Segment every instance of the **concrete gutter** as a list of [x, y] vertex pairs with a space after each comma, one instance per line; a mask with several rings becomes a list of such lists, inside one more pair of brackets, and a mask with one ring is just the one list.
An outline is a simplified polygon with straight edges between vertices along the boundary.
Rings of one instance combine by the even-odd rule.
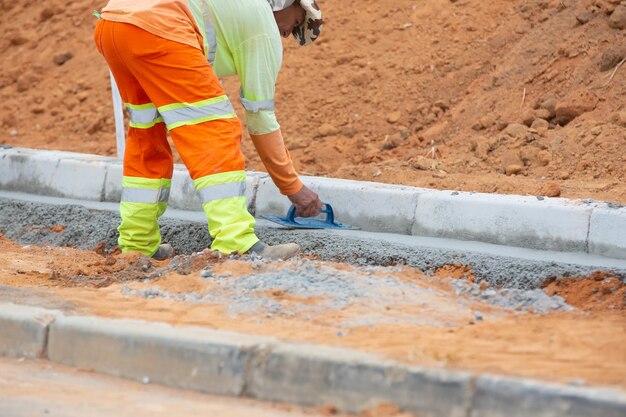
[[[610, 203], [556, 198], [443, 191], [385, 184], [316, 177], [303, 177], [303, 181], [320, 195], [323, 200], [332, 203], [338, 219], [367, 231], [456, 239], [543, 250], [582, 252], [626, 260], [626, 207]], [[118, 202], [121, 194], [122, 164], [115, 158], [75, 153], [14, 148], [0, 150], [0, 190], [17, 191], [49, 196], [106, 202]], [[249, 210], [256, 215], [285, 213], [290, 203], [278, 191], [266, 174], [250, 172], [247, 177]], [[175, 209], [200, 211], [202, 206], [184, 166], [176, 165], [169, 205]]]
[[400, 364], [354, 350], [281, 341], [273, 338], [189, 327], [174, 327], [160, 323], [75, 316], [65, 316], [62, 312], [0, 303], [0, 355], [18, 357], [42, 357], [55, 362], [129, 379], [154, 382], [172, 387], [209, 393], [312, 406], [334, 405], [341, 412], [359, 412], [382, 403], [394, 403], [402, 409], [424, 417], [520, 417], [524, 416], [619, 417], [626, 415], [626, 392], [610, 388], [576, 387], [531, 380]]

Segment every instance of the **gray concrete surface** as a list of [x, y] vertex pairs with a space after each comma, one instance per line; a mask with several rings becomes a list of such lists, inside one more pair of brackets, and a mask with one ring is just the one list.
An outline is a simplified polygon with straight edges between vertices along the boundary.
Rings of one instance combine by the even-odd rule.
[[247, 365], [253, 348], [273, 340], [269, 339], [200, 328], [174, 328], [169, 325], [128, 320], [111, 320], [87, 317], [63, 317], [56, 320], [50, 327], [48, 349], [48, 356], [50, 360], [68, 365], [141, 381], [146, 378], [164, 385], [221, 395], [239, 396], [243, 390]]
[[247, 399], [220, 397], [168, 388], [150, 383], [140, 383], [79, 370], [45, 361], [17, 361], [13, 359], [0, 358], [0, 416], [5, 417], [197, 417], [204, 416], [227, 417], [321, 417], [327, 414], [285, 405], [273, 405]]
[[0, 356], [22, 357], [33, 358], [44, 356], [46, 352], [48, 333], [48, 327], [55, 317], [59, 316], [61, 312], [33, 307], [26, 307], [21, 305], [11, 304], [0, 304]]
[[[443, 265], [459, 263], [470, 266], [480, 280], [487, 280], [490, 284], [520, 289], [535, 289], [545, 280], [552, 277], [587, 275], [599, 270], [614, 272], [624, 280], [626, 276], [626, 260], [609, 258], [582, 253], [569, 253], [542, 251], [471, 242], [357, 231], [307, 231], [281, 229], [260, 221], [257, 232], [263, 240], [271, 244], [293, 241], [301, 245], [304, 253], [316, 255], [321, 259], [363, 265], [409, 265], [430, 273]], [[47, 198], [36, 196], [2, 192], [0, 196], [0, 233], [18, 242], [69, 246], [90, 249], [103, 242], [111, 250], [117, 243], [117, 228], [119, 221], [116, 203], [92, 203], [66, 204], [72, 200]], [[171, 243], [178, 253], [187, 254], [203, 250], [210, 245], [210, 240], [202, 214], [169, 210], [161, 221], [161, 229], [164, 241]], [[66, 229], [59, 233], [50, 231], [49, 226], [64, 225]]]
[[257, 355], [252, 368], [253, 372], [247, 391], [250, 397], [274, 401], [293, 402], [309, 406], [320, 406], [326, 404], [334, 404], [341, 410], [357, 412], [386, 403], [392, 403], [409, 412], [414, 412], [421, 417], [466, 417], [467, 400], [470, 396], [471, 374], [446, 370], [424, 369], [415, 367], [397, 366], [355, 351], [309, 345], [283, 344], [264, 354]]
[[[480, 241], [545, 250], [580, 251], [626, 259], [626, 238], [618, 232], [626, 229], [626, 211], [610, 203], [535, 196], [522, 196], [437, 190], [349, 180], [304, 176], [302, 181], [316, 191], [323, 200], [333, 203], [337, 218], [366, 230]], [[42, 195], [85, 199], [95, 201], [117, 201], [121, 193], [121, 162], [114, 158], [77, 153], [14, 148], [0, 150], [0, 190], [27, 192]], [[247, 173], [247, 194], [250, 211], [256, 214], [284, 214], [289, 203], [264, 173]], [[175, 165], [170, 203], [173, 208], [200, 210], [200, 204], [186, 169], [181, 165]]]
[[481, 376], [477, 378], [471, 417], [553, 417], [557, 416], [580, 417], [624, 417], [626, 413], [626, 393], [619, 390], [584, 388], [569, 386], [561, 386], [538, 382], [497, 376]]
[[[278, 401], [307, 406], [335, 405], [339, 411], [358, 412], [383, 404], [391, 403], [422, 417], [519, 417], [531, 415], [542, 417], [612, 417], [623, 416], [626, 411], [626, 393], [618, 389], [574, 387], [530, 380], [403, 365], [354, 350], [285, 342], [270, 338], [190, 327], [180, 328], [158, 323], [89, 317], [67, 317], [58, 315], [51, 324], [47, 344], [47, 355], [50, 360], [82, 369], [152, 383], [215, 394], [255, 398], [266, 401]], [[15, 416], [30, 410], [19, 399], [5, 404], [0, 400], [0, 412], [3, 406]], [[4, 372], [0, 372], [0, 397], [15, 398], [2, 380]], [[39, 317], [41, 309], [23, 307], [23, 316]], [[7, 311], [11, 306], [16, 311], [22, 309], [13, 305], [0, 305], [0, 311]], [[36, 402], [28, 405], [37, 411], [41, 404]]]

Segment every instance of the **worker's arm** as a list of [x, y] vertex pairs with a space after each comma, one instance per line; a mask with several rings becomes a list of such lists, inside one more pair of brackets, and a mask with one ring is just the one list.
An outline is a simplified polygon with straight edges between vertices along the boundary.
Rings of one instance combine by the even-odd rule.
[[246, 113], [247, 127], [256, 149], [265, 167], [282, 194], [287, 195], [297, 209], [298, 215], [304, 217], [314, 216], [320, 213], [322, 205], [317, 195], [302, 184], [296, 172], [288, 151], [285, 147], [282, 135], [274, 111], [274, 104], [275, 84], [282, 61], [282, 43], [275, 27], [271, 27], [264, 33], [260, 33], [242, 43], [233, 54], [235, 67], [241, 82], [241, 101]]
[[301, 217], [309, 217], [318, 215], [322, 208], [322, 204], [318, 196], [301, 182], [295, 170], [288, 151], [285, 147], [281, 132], [282, 131], [279, 130], [265, 135], [251, 135], [253, 143], [259, 155], [274, 183], [279, 189], [281, 193], [287, 196], [296, 207], [297, 215]]

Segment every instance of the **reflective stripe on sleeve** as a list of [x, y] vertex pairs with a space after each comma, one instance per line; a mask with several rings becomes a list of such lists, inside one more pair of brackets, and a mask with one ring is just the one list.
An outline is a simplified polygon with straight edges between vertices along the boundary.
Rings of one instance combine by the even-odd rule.
[[212, 67], [214, 65], [216, 55], [217, 45], [216, 30], [208, 19], [205, 23], [205, 34], [209, 49], [208, 54], [208, 61]]
[[166, 202], [169, 200], [170, 188], [151, 189], [141, 188], [131, 188], [125, 187], [122, 191], [121, 202], [141, 203], [152, 204]]
[[129, 126], [135, 128], [150, 128], [156, 124], [164, 120], [159, 116], [157, 108], [151, 103], [137, 105], [126, 103], [126, 106], [129, 112], [130, 120]]
[[245, 99], [241, 94], [240, 100], [245, 110], [252, 112], [258, 112], [263, 110], [268, 111], [274, 111], [275, 107], [275, 100], [266, 100], [252, 101]]
[[213, 120], [231, 118], [235, 118], [236, 114], [234, 109], [227, 96], [223, 95], [218, 97], [194, 103], [177, 103], [159, 107], [158, 110], [166, 124], [169, 130], [186, 125], [193, 125]]
[[240, 197], [245, 195], [246, 187], [246, 182], [234, 182], [228, 183], [210, 186], [197, 190], [203, 203], [206, 203], [218, 200], [235, 197]]

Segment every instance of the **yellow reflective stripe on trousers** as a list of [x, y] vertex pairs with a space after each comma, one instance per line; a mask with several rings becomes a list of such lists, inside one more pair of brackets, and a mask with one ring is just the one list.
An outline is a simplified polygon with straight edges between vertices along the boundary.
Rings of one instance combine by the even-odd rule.
[[130, 177], [124, 176], [122, 183], [122, 191], [121, 202], [127, 202], [153, 204], [167, 202], [169, 198], [171, 183], [171, 179], [154, 179], [135, 177]]
[[244, 171], [233, 171], [206, 176], [194, 180], [194, 185], [203, 198], [203, 208], [208, 220], [209, 231], [213, 239], [211, 249], [225, 253], [239, 252], [243, 253], [259, 241], [254, 232], [255, 219], [248, 211], [246, 206], [245, 187], [246, 176]]
[[130, 118], [129, 126], [135, 128], [146, 129], [155, 125], [156, 123], [163, 122], [163, 120], [159, 115], [156, 106], [152, 103], [137, 105], [129, 103], [125, 103], [125, 105], [128, 110]]
[[122, 200], [120, 204], [120, 213], [122, 221], [118, 228], [119, 236], [118, 242], [123, 252], [137, 251], [151, 257], [156, 251], [161, 241], [158, 219], [165, 211], [167, 207], [167, 198], [171, 184], [171, 179], [155, 179], [124, 176], [122, 182], [123, 189], [122, 194]]
[[159, 107], [158, 110], [169, 130], [186, 125], [193, 125], [213, 120], [231, 118], [237, 117], [235, 111], [226, 95], [225, 95], [193, 103], [175, 103]]
[[194, 183], [203, 203], [235, 197], [240, 197], [245, 196], [246, 186], [246, 180], [245, 171], [232, 171], [203, 177], [195, 180]]
[[122, 192], [121, 201], [125, 202], [142, 203], [153, 204], [161, 202], [168, 202], [170, 192], [170, 188], [162, 188], [157, 190], [137, 188], [123, 188]]

